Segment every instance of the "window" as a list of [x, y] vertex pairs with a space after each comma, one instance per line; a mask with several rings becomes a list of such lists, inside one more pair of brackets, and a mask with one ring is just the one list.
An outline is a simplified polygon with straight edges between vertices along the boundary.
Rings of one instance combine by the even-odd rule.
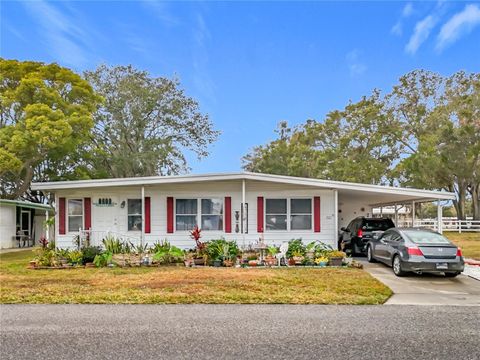
[[197, 216], [198, 208], [197, 199], [176, 199], [176, 231], [188, 231], [193, 229], [197, 223]]
[[201, 199], [201, 230], [223, 230], [223, 199]]
[[68, 232], [78, 232], [83, 226], [83, 199], [68, 199]]
[[266, 230], [287, 230], [287, 199], [266, 199], [266, 207], [265, 211], [266, 215]]
[[142, 228], [142, 200], [140, 199], [129, 199], [127, 200], [128, 206], [127, 204], [128, 215], [127, 213], [128, 221], [128, 231], [140, 231]]
[[265, 199], [265, 216], [266, 230], [312, 230], [312, 198], [293, 198], [291, 199]]
[[291, 230], [312, 230], [312, 203], [311, 199], [291, 199], [290, 218]]

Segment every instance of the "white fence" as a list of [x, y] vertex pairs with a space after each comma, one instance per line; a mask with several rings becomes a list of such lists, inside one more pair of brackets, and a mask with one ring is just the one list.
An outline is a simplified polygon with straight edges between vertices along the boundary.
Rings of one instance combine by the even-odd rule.
[[[443, 231], [453, 231], [461, 233], [464, 232], [480, 232], [480, 221], [476, 220], [456, 220], [458, 219], [443, 218], [441, 225]], [[413, 227], [420, 227], [429, 228], [434, 230], [438, 230], [438, 223], [436, 219], [424, 219], [420, 220], [415, 220]], [[398, 227], [412, 227], [412, 220], [403, 220], [398, 222]]]

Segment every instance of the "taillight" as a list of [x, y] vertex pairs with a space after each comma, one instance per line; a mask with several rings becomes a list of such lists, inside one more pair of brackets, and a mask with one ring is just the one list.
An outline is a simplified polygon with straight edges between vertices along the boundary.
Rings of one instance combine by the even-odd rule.
[[417, 247], [408, 247], [407, 250], [408, 254], [411, 255], [423, 256], [423, 254], [421, 250]]
[[361, 229], [360, 228], [357, 232], [357, 236], [359, 237], [363, 237], [363, 230]]
[[462, 257], [462, 253], [461, 248], [457, 248], [457, 251], [456, 256]]

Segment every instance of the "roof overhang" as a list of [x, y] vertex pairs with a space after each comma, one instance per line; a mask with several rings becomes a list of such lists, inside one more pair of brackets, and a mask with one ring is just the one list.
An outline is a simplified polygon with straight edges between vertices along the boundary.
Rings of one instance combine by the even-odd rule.
[[239, 173], [221, 173], [196, 175], [161, 176], [124, 178], [102, 179], [33, 183], [31, 186], [32, 190], [37, 190], [54, 192], [60, 190], [91, 188], [118, 187], [129, 186], [148, 186], [165, 184], [207, 182], [210, 181], [223, 181], [248, 180], [287, 184], [320, 188], [350, 192], [369, 194], [384, 194], [397, 195], [404, 200], [411, 199], [412, 201], [420, 199], [435, 200], [451, 200], [455, 199], [455, 194], [448, 192], [386, 186], [325, 180], [278, 175], [246, 172]]
[[49, 211], [49, 212], [53, 212], [54, 211], [52, 207], [48, 205], [30, 202], [29, 201], [13, 200], [4, 199], [0, 199], [0, 204], [3, 205], [17, 206], [18, 207], [35, 209]]

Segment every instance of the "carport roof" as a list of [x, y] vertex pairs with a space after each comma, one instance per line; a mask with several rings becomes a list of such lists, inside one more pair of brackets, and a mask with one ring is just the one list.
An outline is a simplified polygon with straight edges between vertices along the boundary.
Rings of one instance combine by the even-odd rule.
[[335, 181], [279, 175], [245, 172], [237, 173], [218, 173], [194, 175], [162, 176], [86, 180], [32, 183], [31, 190], [52, 191], [70, 189], [106, 187], [139, 186], [144, 186], [165, 184], [205, 182], [212, 181], [247, 180], [260, 181], [329, 189], [338, 190], [341, 196], [360, 196], [369, 198], [369, 204], [380, 204], [384, 205], [388, 203], [392, 204], [398, 201], [411, 201], [420, 200], [424, 201], [437, 200], [451, 200], [455, 199], [455, 194], [448, 192], [386, 186], [357, 183]]

